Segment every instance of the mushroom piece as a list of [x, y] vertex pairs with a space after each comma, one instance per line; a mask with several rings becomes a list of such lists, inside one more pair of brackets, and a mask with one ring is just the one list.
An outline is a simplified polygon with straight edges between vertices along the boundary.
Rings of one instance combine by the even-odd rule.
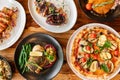
[[94, 51], [92, 47], [91, 46], [89, 51], [88, 49], [87, 51], [86, 46], [84, 46], [83, 49], [84, 52], [89, 53], [93, 53], [93, 51]]
[[89, 33], [88, 36], [88, 41], [92, 43], [96, 42], [98, 38], [97, 39], [97, 34], [93, 33]]
[[98, 69], [99, 65], [97, 60], [95, 60], [95, 62], [94, 60], [90, 66], [90, 71], [93, 72], [94, 72]]

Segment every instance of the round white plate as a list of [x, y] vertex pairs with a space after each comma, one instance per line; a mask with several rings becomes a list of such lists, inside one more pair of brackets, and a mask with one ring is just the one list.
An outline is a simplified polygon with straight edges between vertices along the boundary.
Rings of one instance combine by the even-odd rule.
[[24, 9], [21, 4], [14, 0], [0, 0], [0, 10], [4, 7], [12, 8], [13, 7], [17, 7], [18, 9], [18, 17], [16, 22], [17, 22], [16, 26], [12, 29], [10, 38], [9, 38], [6, 40], [1, 44], [0, 45], [0, 50], [1, 50], [5, 49], [11, 46], [18, 40], [22, 33], [24, 29], [26, 21], [26, 17]]
[[[120, 38], [120, 36], [118, 32], [117, 32], [112, 28], [106, 25], [98, 23], [89, 23], [91, 24], [87, 24], [82, 26], [73, 33], [69, 39], [67, 45], [66, 49], [66, 53], [67, 61], [70, 67], [75, 74], [80, 78], [84, 80], [101, 80], [101, 77], [100, 79], [90, 78], [79, 73], [73, 66], [71, 62], [72, 62], [71, 59], [71, 52], [72, 54], [71, 50], [72, 52], [72, 47], [74, 40], [79, 32], [84, 29], [86, 28], [90, 28], [98, 26], [104, 28], [109, 31], [115, 35], [119, 38]], [[113, 78], [113, 77], [119, 73], [120, 70], [120, 66], [119, 68], [120, 65], [119, 63], [119, 66], [118, 66], [114, 72], [115, 73], [113, 73], [106, 77], [108, 78], [105, 80], [109, 80]]]
[[[77, 12], [75, 4], [73, 0], [51, 0], [52, 1], [57, 1], [53, 3], [57, 3], [57, 5], [60, 5], [62, 4], [62, 1], [64, 1], [64, 3], [66, 7], [66, 8], [68, 11], [68, 22], [65, 24], [63, 24], [59, 26], [50, 25], [46, 23], [46, 18], [41, 16], [41, 15], [36, 12], [36, 8], [34, 2], [36, 1], [34, 0], [28, 0], [28, 6], [30, 13], [32, 17], [38, 25], [45, 29], [45, 30], [55, 33], [61, 33], [65, 32], [69, 30], [73, 27], [76, 22], [77, 16]], [[59, 6], [55, 6], [57, 7]]]

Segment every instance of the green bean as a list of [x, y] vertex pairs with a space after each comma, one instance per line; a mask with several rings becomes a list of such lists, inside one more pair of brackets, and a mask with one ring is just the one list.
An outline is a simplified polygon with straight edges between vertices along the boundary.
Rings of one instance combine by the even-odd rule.
[[24, 72], [28, 72], [29, 70], [27, 66], [26, 65], [27, 62], [29, 57], [29, 54], [32, 49], [30, 44], [24, 44], [23, 46], [22, 44], [22, 49], [20, 53], [19, 60], [19, 64], [21, 71], [22, 69], [22, 75]]

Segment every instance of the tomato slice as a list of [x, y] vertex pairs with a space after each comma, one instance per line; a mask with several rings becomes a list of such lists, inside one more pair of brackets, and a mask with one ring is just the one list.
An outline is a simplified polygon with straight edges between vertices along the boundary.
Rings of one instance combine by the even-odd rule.
[[114, 55], [117, 56], [119, 55], [119, 51], [117, 49], [115, 52], [114, 50]]
[[80, 62], [84, 62], [82, 63], [86, 62], [86, 58], [82, 57], [80, 60], [82, 61]]
[[91, 33], [90, 36], [92, 38], [96, 38], [98, 36], [94, 33]]
[[87, 54], [86, 52], [85, 56], [86, 58], [90, 58], [90, 54]]
[[87, 3], [86, 6], [87, 11], [88, 10], [92, 10], [92, 3]]
[[96, 54], [94, 54], [93, 57], [94, 59], [98, 59], [98, 55]]
[[91, 50], [91, 47], [90, 46], [86, 46], [86, 50]]

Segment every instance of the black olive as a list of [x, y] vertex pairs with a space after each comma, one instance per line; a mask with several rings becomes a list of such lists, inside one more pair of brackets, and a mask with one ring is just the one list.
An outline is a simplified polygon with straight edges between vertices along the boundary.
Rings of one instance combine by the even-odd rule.
[[101, 33], [100, 31], [100, 35], [103, 35], [102, 31]]
[[42, 0], [37, 0], [35, 1], [40, 2]]
[[85, 46], [81, 44], [80, 46], [83, 47]]

